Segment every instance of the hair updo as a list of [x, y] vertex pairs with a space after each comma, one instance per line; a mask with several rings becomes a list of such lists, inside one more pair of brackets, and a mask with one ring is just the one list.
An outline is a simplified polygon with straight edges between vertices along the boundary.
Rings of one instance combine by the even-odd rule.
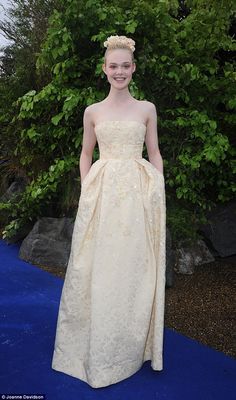
[[133, 52], [135, 51], [135, 41], [132, 39], [125, 36], [121, 36], [115, 35], [107, 38], [107, 39], [104, 43], [104, 47], [106, 47], [106, 50], [104, 56], [104, 57], [106, 61], [106, 57], [109, 51], [115, 49], [125, 49], [129, 50], [130, 54], [131, 54], [132, 62], [134, 62], [134, 56]]

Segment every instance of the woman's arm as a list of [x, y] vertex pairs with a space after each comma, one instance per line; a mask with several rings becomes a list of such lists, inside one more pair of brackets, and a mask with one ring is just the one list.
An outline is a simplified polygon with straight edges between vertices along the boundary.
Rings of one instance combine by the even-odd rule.
[[83, 120], [83, 135], [82, 148], [80, 156], [80, 172], [81, 184], [82, 184], [85, 177], [89, 171], [90, 168], [92, 163], [93, 151], [96, 144], [96, 136], [94, 130], [94, 126], [92, 118], [91, 106], [88, 106], [85, 110]]
[[150, 102], [148, 102], [148, 115], [147, 130], [145, 138], [145, 142], [147, 149], [149, 160], [158, 170], [160, 172], [163, 174], [163, 161], [162, 157], [160, 153], [158, 142], [157, 121], [157, 115], [156, 108], [154, 104]]

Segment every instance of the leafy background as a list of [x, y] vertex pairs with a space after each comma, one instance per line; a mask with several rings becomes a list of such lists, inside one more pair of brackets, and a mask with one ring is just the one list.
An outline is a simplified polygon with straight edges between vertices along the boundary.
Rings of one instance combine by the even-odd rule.
[[[236, 55], [236, 6], [234, 0], [188, 0], [184, 1], [172, 0], [115, 0], [111, 2], [103, 0], [69, 0], [63, 1], [31, 0], [27, 1], [13, 0], [8, 13], [12, 19], [0, 22], [0, 28], [12, 42], [1, 53], [0, 76], [0, 143], [1, 195], [15, 178], [21, 176], [26, 180], [25, 190], [9, 200], [0, 202], [0, 220], [3, 238], [10, 240], [20, 231], [33, 224], [41, 216], [75, 216], [80, 193], [79, 161], [83, 131], [83, 113], [86, 106], [102, 99], [108, 94], [109, 86], [101, 69], [104, 51], [103, 43], [107, 36], [114, 34], [131, 36], [136, 42], [135, 53], [137, 68], [130, 86], [131, 93], [138, 99], [146, 99], [155, 103], [158, 113], [158, 133], [160, 147], [164, 163], [167, 203], [167, 222], [175, 242], [182, 240], [194, 241], [199, 237], [198, 227], [207, 217], [207, 212], [218, 204], [229, 202], [235, 195], [235, 175], [236, 75], [235, 61]], [[94, 162], [99, 156], [97, 144], [94, 153]], [[143, 156], [147, 158], [145, 145]]]

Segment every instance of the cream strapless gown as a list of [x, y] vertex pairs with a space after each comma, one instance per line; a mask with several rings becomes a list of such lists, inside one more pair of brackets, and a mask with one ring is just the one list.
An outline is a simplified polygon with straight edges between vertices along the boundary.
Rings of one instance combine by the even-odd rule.
[[142, 157], [146, 126], [138, 121], [105, 121], [96, 125], [95, 130], [99, 148], [100, 158], [93, 163], [83, 182], [73, 232], [70, 255], [60, 303], [52, 364], [52, 368], [87, 382], [90, 386], [96, 388], [110, 385], [129, 377], [140, 369], [144, 361], [151, 360], [151, 367], [155, 370], [163, 370], [164, 303], [165, 297], [165, 253], [166, 225], [165, 184], [163, 175], [148, 161]]

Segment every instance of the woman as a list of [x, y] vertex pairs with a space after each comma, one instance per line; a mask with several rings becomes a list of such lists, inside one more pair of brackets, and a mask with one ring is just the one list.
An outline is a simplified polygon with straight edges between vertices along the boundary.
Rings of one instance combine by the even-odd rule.
[[[86, 108], [84, 114], [84, 128], [82, 152], [80, 157], [81, 193], [72, 239], [71, 250], [60, 304], [52, 368], [83, 380], [95, 388], [107, 386], [129, 377], [140, 369], [144, 361], [151, 360], [151, 367], [155, 370], [163, 370], [163, 352], [165, 273], [165, 190], [162, 159], [158, 145], [156, 107], [148, 101], [138, 101], [129, 93], [129, 84], [136, 67], [133, 56], [135, 41], [124, 36], [110, 36], [104, 44], [106, 48], [103, 70], [110, 84], [110, 92], [104, 100]], [[91, 165], [93, 151], [98, 140], [100, 158]], [[142, 157], [143, 144], [145, 140], [149, 161]]]

